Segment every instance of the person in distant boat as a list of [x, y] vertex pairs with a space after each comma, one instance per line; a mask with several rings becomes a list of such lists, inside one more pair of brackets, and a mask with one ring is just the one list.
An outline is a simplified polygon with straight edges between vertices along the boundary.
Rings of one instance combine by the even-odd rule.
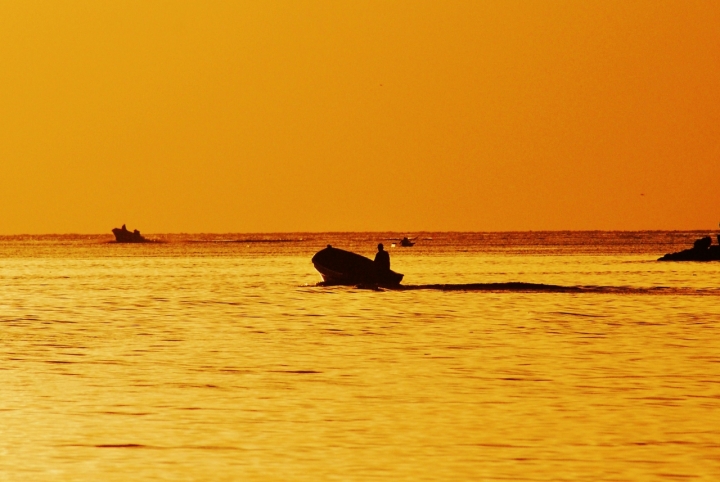
[[126, 232], [128, 231], [125, 224], [123, 224], [121, 230], [122, 228], [122, 231]]
[[384, 251], [384, 247], [381, 242], [378, 246], [378, 251], [375, 256], [374, 261], [376, 268], [380, 271], [390, 271], [390, 257], [388, 252]]

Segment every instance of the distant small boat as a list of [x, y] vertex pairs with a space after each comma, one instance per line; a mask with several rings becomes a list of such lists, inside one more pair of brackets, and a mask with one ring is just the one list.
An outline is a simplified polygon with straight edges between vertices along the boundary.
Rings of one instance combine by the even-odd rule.
[[329, 246], [313, 255], [312, 262], [326, 284], [341, 285], [374, 284], [391, 286], [398, 285], [402, 280], [404, 275], [391, 270], [383, 271], [378, 270], [374, 262], [368, 258], [361, 255]]
[[123, 224], [121, 228], [117, 228], [111, 229], [116, 238], [116, 242], [121, 243], [138, 243], [151, 242], [142, 236], [138, 230], [131, 231], [127, 230], [126, 226]]
[[411, 241], [408, 237], [404, 237], [400, 242], [401, 246], [406, 247], [410, 247], [414, 246], [415, 242]]

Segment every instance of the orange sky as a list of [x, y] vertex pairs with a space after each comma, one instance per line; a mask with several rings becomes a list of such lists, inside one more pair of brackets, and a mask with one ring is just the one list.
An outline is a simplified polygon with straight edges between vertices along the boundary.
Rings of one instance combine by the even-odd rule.
[[62, 2], [21, 1], [0, 3], [0, 233], [106, 232], [122, 223], [145, 232], [218, 232], [370, 230], [714, 229], [720, 221], [720, 6], [716, 0], [450, 1], [137, 1], [108, 2], [67, 0]]

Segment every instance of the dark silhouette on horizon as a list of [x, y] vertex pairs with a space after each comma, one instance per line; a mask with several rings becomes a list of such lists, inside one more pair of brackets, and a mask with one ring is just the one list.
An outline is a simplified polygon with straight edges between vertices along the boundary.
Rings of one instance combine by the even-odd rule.
[[708, 236], [698, 239], [694, 243], [692, 248], [673, 253], [666, 254], [657, 260], [662, 261], [720, 261], [720, 234], [717, 235], [718, 245], [712, 245], [712, 238]]
[[143, 237], [137, 229], [131, 232], [127, 229], [124, 223], [121, 228], [117, 228], [111, 229], [116, 238], [116, 242], [121, 243], [137, 243], [150, 242], [144, 237]]
[[410, 247], [414, 246], [415, 242], [411, 241], [408, 237], [403, 237], [400, 243], [402, 247]]

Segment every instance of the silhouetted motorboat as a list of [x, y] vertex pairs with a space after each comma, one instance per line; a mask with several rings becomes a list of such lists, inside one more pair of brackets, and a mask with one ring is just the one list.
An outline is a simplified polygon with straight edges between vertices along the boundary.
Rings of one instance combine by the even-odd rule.
[[358, 254], [329, 246], [313, 255], [312, 262], [322, 276], [326, 284], [341, 285], [374, 284], [391, 286], [400, 284], [404, 275], [390, 270], [378, 270], [374, 262], [368, 258]]
[[400, 242], [401, 246], [406, 247], [410, 247], [414, 246], [415, 242], [411, 241], [408, 237], [404, 237]]
[[708, 236], [699, 239], [694, 242], [693, 248], [688, 249], [673, 253], [666, 254], [657, 260], [662, 261], [720, 261], [720, 235], [718, 235], [718, 241], [719, 245], [712, 245], [712, 238]]
[[117, 228], [111, 229], [116, 238], [116, 242], [121, 243], [138, 243], [151, 242], [142, 236], [138, 230], [131, 231], [127, 230], [126, 226], [123, 224], [122, 228]]

